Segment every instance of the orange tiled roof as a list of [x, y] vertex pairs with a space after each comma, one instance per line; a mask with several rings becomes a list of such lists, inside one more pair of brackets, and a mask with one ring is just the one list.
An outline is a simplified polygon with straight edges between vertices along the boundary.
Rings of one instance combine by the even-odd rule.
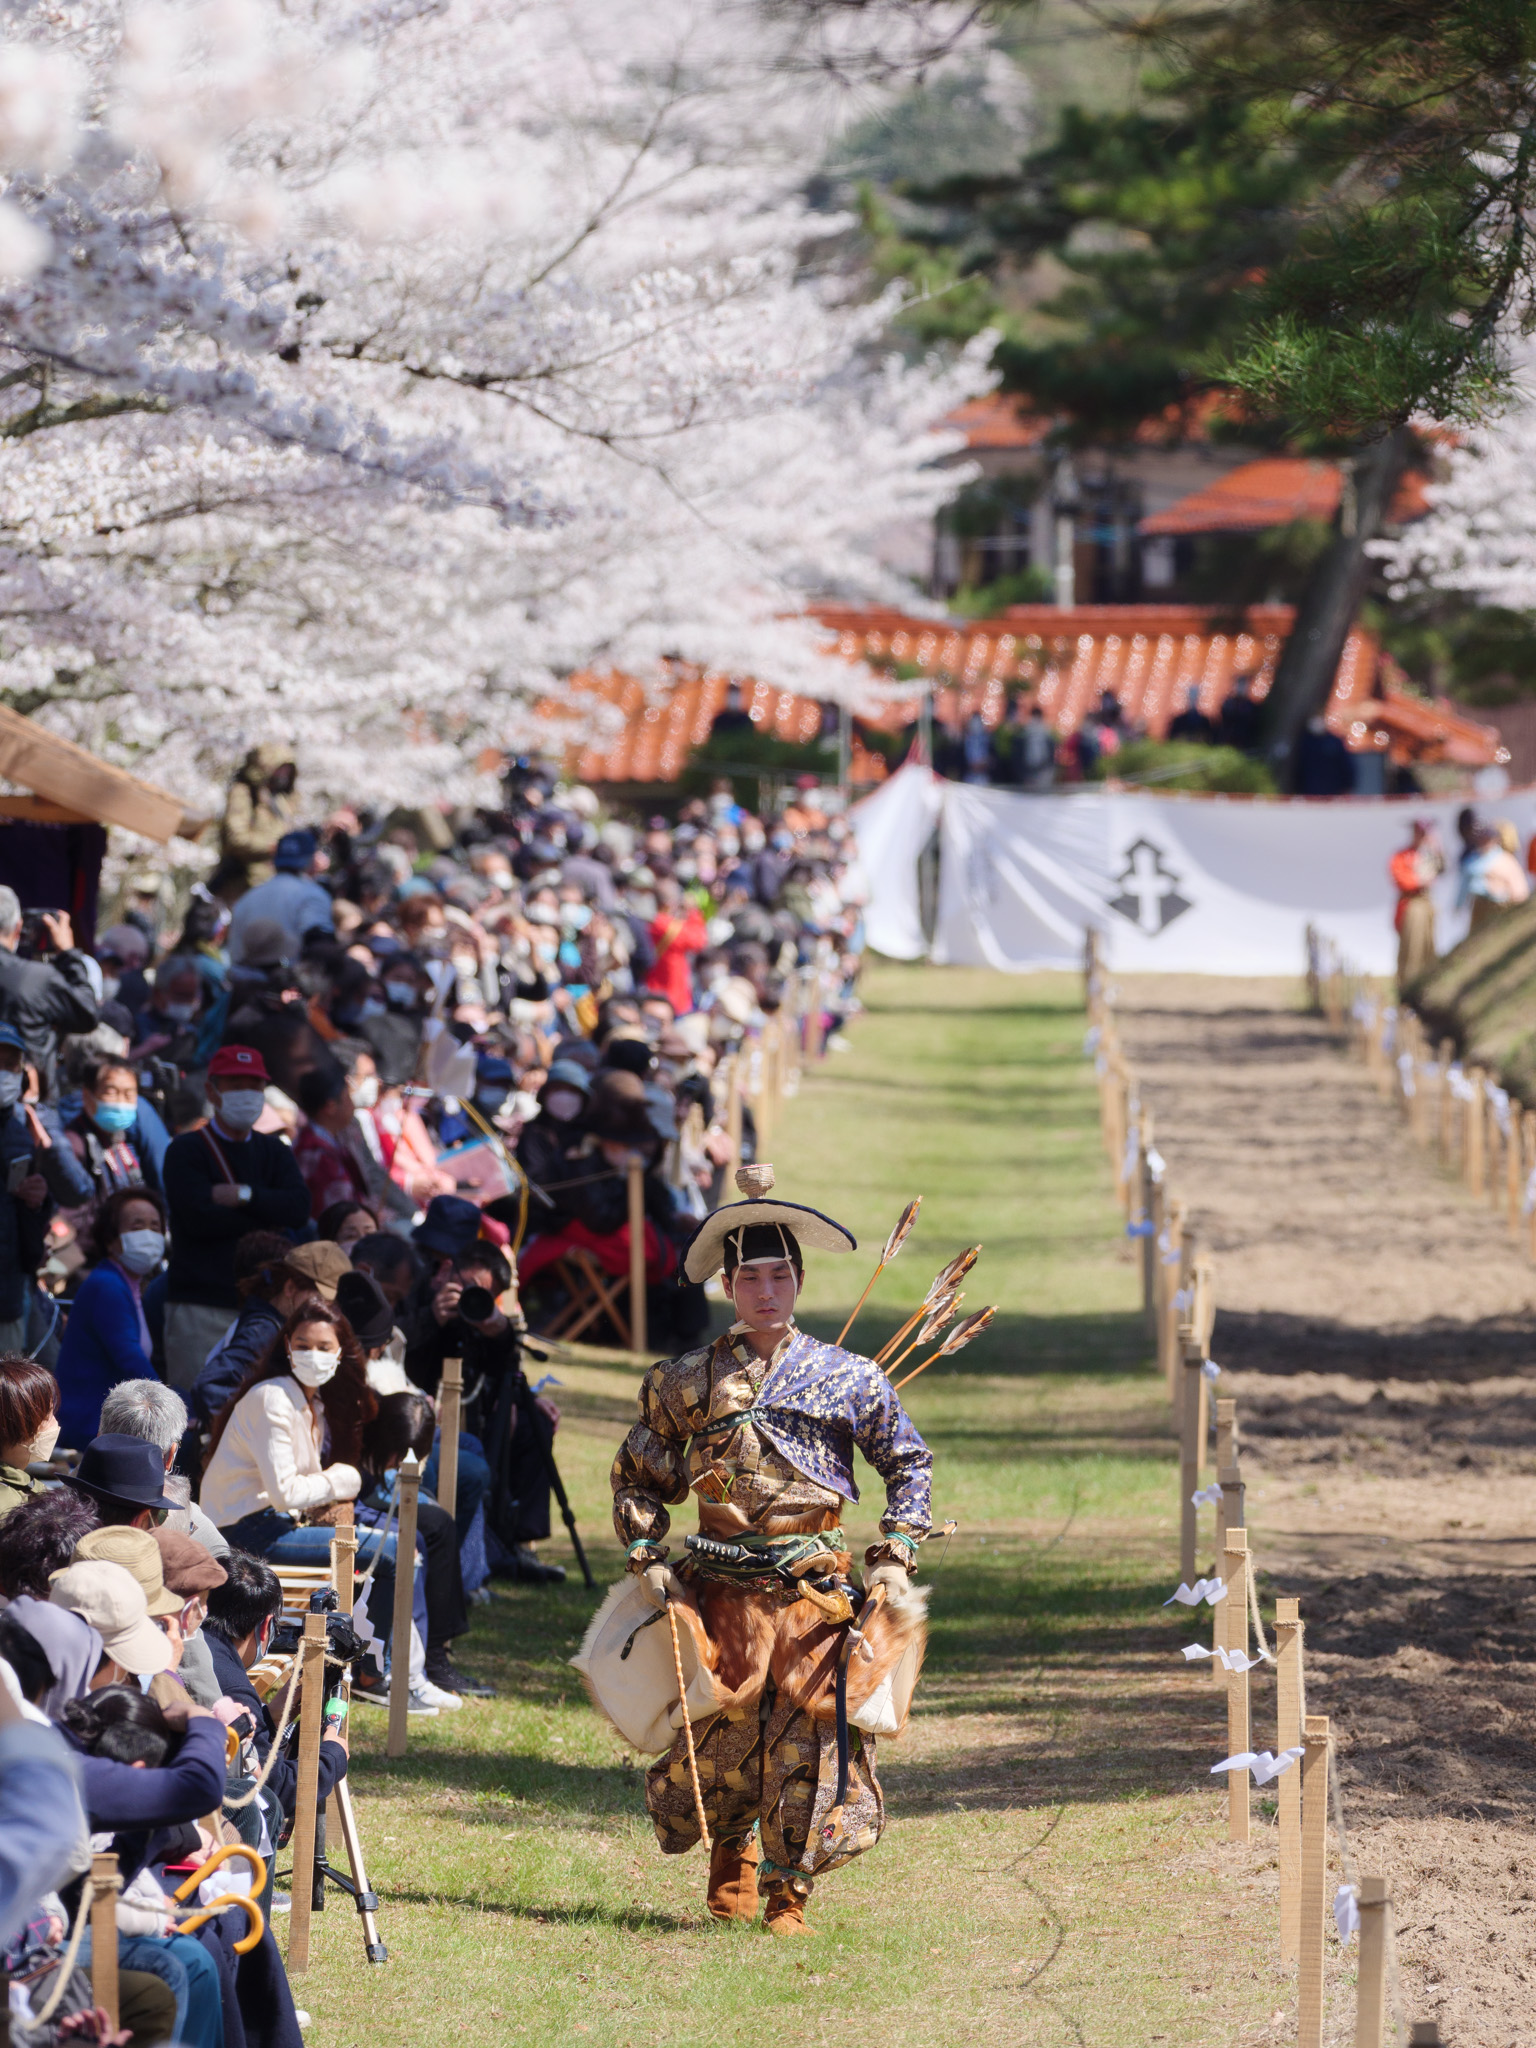
[[1341, 490], [1340, 470], [1332, 463], [1289, 457], [1268, 457], [1242, 464], [1215, 481], [1140, 522], [1139, 531], [1145, 536], [1255, 531], [1287, 524], [1299, 518], [1330, 520], [1337, 509]]
[[[1330, 522], [1338, 508], [1342, 486], [1341, 472], [1335, 463], [1304, 458], [1275, 456], [1244, 463], [1210, 484], [1141, 521], [1138, 530], [1144, 536], [1176, 536], [1223, 532], [1256, 532], [1305, 518]], [[1389, 509], [1389, 521], [1401, 524], [1424, 515], [1428, 508], [1423, 473], [1409, 470], [1400, 481]]]
[[[892, 608], [827, 605], [816, 614], [849, 662], [869, 662], [876, 671], [855, 710], [866, 726], [898, 731], [917, 717], [921, 690], [889, 672], [914, 668], [935, 679], [933, 714], [953, 725], [978, 710], [990, 726], [1003, 719], [1010, 694], [1022, 688], [1037, 694], [1054, 729], [1072, 733], [1109, 689], [1118, 697], [1128, 719], [1160, 738], [1195, 688], [1202, 711], [1214, 716], [1239, 673], [1248, 673], [1257, 699], [1267, 695], [1294, 614], [1290, 606], [1252, 606], [1237, 627], [1217, 608], [1183, 605], [1081, 606], [1065, 612], [1049, 605], [1012, 607], [995, 619], [976, 622], [926, 618]], [[671, 782], [680, 773], [691, 747], [707, 738], [732, 678], [679, 670], [674, 679], [649, 689], [628, 675], [577, 676], [573, 686], [606, 728], [593, 738], [573, 739], [566, 752], [573, 772], [593, 782]], [[1354, 750], [1389, 746], [1395, 758], [1442, 759], [1479, 766], [1499, 757], [1499, 734], [1438, 702], [1432, 705], [1391, 686], [1396, 667], [1384, 662], [1383, 690], [1376, 695], [1380, 657], [1375, 636], [1357, 629], [1346, 642], [1326, 716]], [[804, 744], [820, 729], [821, 706], [813, 700], [742, 680], [743, 705], [759, 728]], [[572, 709], [551, 702], [540, 706], [556, 747]]]
[[968, 447], [975, 449], [1027, 449], [1041, 445], [1053, 424], [1047, 417], [1025, 411], [1026, 401], [992, 392], [966, 402], [945, 418], [944, 426], [964, 431]]

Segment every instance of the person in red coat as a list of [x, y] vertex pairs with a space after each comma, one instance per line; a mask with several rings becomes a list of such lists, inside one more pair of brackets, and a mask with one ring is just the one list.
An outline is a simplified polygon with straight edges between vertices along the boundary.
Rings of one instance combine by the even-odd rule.
[[649, 924], [648, 934], [655, 951], [655, 960], [645, 977], [646, 988], [665, 996], [678, 1016], [694, 1009], [692, 959], [709, 944], [707, 929], [698, 908], [683, 896], [678, 880], [669, 876], [657, 882], [658, 915]]

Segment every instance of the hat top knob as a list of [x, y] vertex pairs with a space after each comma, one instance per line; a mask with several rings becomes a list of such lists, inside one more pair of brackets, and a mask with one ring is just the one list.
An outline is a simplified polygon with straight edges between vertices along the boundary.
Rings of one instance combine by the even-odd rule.
[[775, 1186], [774, 1167], [768, 1162], [741, 1165], [734, 1174], [736, 1188], [748, 1200], [765, 1198]]

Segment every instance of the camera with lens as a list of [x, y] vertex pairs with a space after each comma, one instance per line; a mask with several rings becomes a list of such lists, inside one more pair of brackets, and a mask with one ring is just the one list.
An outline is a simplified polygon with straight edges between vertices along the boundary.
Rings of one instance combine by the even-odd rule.
[[[355, 1678], [357, 1663], [369, 1654], [369, 1645], [358, 1635], [350, 1616], [337, 1611], [338, 1597], [333, 1588], [323, 1588], [310, 1596], [310, 1611], [326, 1613], [327, 1658], [346, 1668], [344, 1672], [328, 1670], [328, 1693], [343, 1676]], [[271, 1654], [297, 1656], [303, 1639], [302, 1625], [296, 1617], [284, 1616], [274, 1630], [269, 1647]]]
[[63, 912], [50, 908], [35, 908], [24, 911], [16, 948], [17, 957], [34, 960], [43, 959], [54, 950], [53, 942], [43, 921], [45, 917], [59, 917]]
[[490, 1290], [480, 1285], [470, 1285], [463, 1288], [458, 1301], [458, 1312], [463, 1319], [478, 1326], [488, 1321], [496, 1314], [496, 1300]]

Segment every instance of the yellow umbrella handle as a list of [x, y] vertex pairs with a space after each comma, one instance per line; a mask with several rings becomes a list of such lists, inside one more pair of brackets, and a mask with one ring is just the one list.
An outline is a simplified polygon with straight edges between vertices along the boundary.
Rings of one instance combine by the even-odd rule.
[[234, 1944], [235, 1952], [242, 1955], [250, 1952], [260, 1941], [266, 1927], [261, 1910], [255, 1899], [241, 1894], [228, 1893], [219, 1897], [210, 1906], [177, 1923], [177, 1932], [189, 1934], [229, 1907], [239, 1907], [245, 1911], [249, 1924], [247, 1934]]
[[243, 1843], [225, 1844], [214, 1851], [202, 1865], [188, 1876], [172, 1895], [178, 1901], [183, 1901], [190, 1897], [202, 1882], [231, 1858], [242, 1857], [248, 1860], [252, 1871], [252, 1892], [259, 1893], [265, 1888], [267, 1877], [265, 1861], [256, 1850]]

